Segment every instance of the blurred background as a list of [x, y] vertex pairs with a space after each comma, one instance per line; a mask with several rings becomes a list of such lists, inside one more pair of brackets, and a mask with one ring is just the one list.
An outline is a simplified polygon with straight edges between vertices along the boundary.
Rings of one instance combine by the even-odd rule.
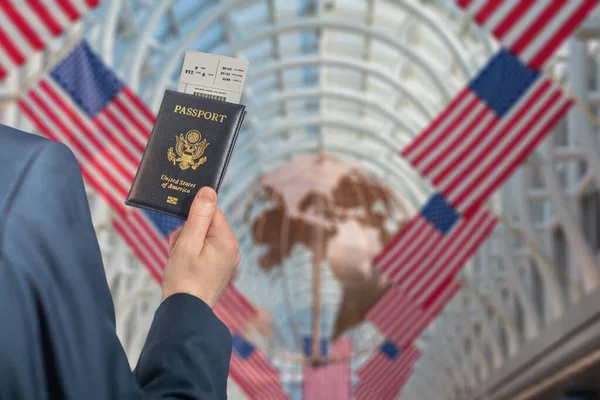
[[[302, 399], [305, 360], [335, 355], [328, 346], [345, 347], [334, 363], [345, 365], [348, 371], [334, 376], [357, 384], [357, 372], [386, 340], [365, 318], [366, 311], [388, 288], [389, 282], [373, 270], [371, 261], [417, 212], [434, 191], [398, 154], [458, 93], [498, 49], [498, 43], [451, 1], [418, 0], [106, 0], [0, 84], [0, 122], [34, 133], [36, 129], [19, 111], [14, 101], [30, 81], [52, 65], [63, 48], [82, 37], [155, 113], [166, 89], [176, 89], [186, 49], [244, 58], [251, 62], [241, 103], [247, 105], [247, 116], [218, 198], [241, 243], [242, 261], [234, 284], [259, 312], [242, 330], [243, 336], [266, 355], [278, 372], [289, 399]], [[415, 343], [421, 353], [398, 397], [406, 400], [474, 399], [598, 399], [600, 365], [600, 259], [600, 155], [596, 122], [600, 100], [600, 16], [597, 9], [551, 61], [546, 71], [569, 88], [586, 109], [574, 107], [488, 204], [501, 219], [494, 231], [460, 274], [462, 288]], [[159, 286], [112, 227], [112, 208], [90, 188], [88, 195], [116, 309], [118, 333], [133, 366], [137, 360], [160, 296]], [[228, 391], [230, 400], [245, 399], [249, 395], [231, 378]], [[320, 354], [312, 353], [314, 339], [322, 341]]]

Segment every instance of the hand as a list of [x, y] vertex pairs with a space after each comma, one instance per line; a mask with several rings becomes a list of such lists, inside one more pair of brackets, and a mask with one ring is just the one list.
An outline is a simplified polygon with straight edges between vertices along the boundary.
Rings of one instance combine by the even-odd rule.
[[208, 187], [204, 187], [197, 194], [192, 204], [187, 222], [170, 236], [169, 257], [164, 271], [162, 287], [163, 293], [163, 300], [174, 293], [186, 293], [196, 296], [214, 308], [233, 275], [240, 260], [237, 240], [228, 223], [225, 216], [216, 203], [217, 196], [215, 191]]

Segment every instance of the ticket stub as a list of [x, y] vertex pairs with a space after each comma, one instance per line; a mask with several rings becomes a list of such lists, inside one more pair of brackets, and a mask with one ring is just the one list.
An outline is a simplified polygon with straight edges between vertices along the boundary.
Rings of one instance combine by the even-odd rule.
[[241, 97], [249, 63], [245, 60], [223, 56], [193, 51], [187, 51], [185, 57], [178, 87], [179, 92], [197, 95], [202, 97], [239, 104]]

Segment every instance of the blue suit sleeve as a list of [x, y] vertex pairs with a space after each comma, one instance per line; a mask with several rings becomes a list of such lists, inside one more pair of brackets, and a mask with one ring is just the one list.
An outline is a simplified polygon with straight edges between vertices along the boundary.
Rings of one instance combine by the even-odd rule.
[[10, 326], [0, 325], [0, 398], [89, 400], [148, 399], [225, 399], [228, 367], [231, 353], [231, 337], [227, 328], [204, 302], [190, 295], [179, 294], [167, 298], [158, 309], [135, 372], [131, 371], [123, 349], [116, 335], [114, 310], [78, 164], [70, 151], [61, 144], [45, 141], [32, 154], [16, 185], [11, 188], [10, 199], [0, 219], [0, 321], [15, 321]]
[[232, 338], [228, 328], [219, 320], [206, 303], [196, 297], [186, 294], [177, 294], [169, 297], [163, 302], [157, 311], [144, 348], [142, 352], [135, 372], [139, 382], [148, 391], [162, 398], [201, 399], [226, 399], [226, 390]]

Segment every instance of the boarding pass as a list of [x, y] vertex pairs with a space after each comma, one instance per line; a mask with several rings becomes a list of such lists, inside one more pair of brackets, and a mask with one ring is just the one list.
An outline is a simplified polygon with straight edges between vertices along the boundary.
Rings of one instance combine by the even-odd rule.
[[202, 97], [239, 104], [241, 97], [244, 84], [249, 63], [245, 60], [223, 56], [192, 51], [187, 51], [185, 57], [178, 87], [179, 92], [197, 95]]

